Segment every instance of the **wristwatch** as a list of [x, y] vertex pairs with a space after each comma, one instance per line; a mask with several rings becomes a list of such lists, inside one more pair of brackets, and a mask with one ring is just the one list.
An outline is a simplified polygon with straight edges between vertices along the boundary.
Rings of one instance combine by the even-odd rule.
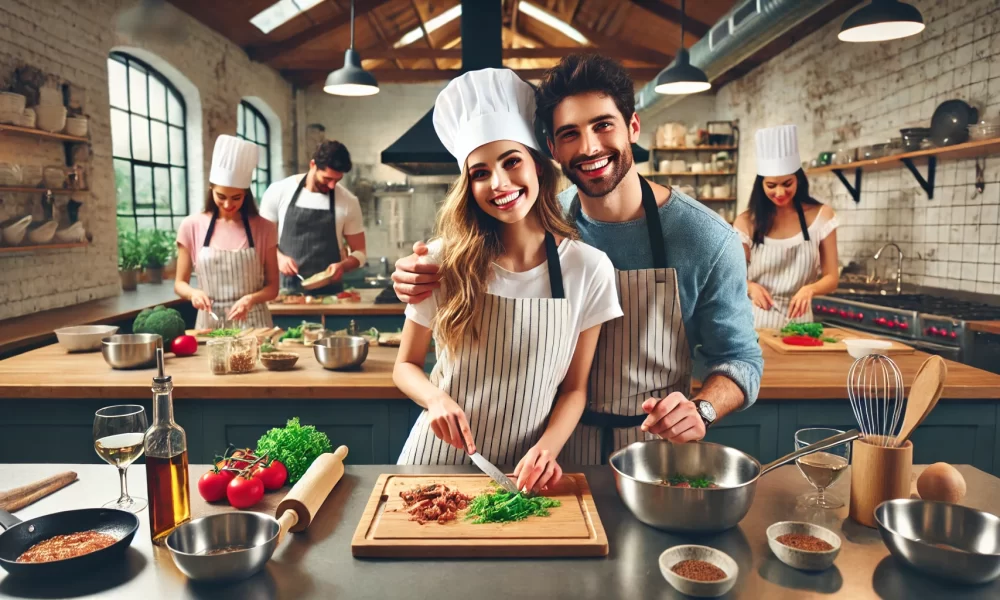
[[706, 427], [707, 428], [711, 426], [718, 417], [713, 405], [709, 402], [704, 400], [694, 400], [695, 406]]

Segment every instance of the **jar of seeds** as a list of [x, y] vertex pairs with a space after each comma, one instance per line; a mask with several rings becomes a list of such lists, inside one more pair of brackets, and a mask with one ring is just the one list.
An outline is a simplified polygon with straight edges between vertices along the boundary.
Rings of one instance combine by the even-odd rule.
[[251, 372], [256, 368], [259, 349], [257, 340], [255, 336], [248, 335], [231, 339], [228, 361], [228, 372], [238, 374]]

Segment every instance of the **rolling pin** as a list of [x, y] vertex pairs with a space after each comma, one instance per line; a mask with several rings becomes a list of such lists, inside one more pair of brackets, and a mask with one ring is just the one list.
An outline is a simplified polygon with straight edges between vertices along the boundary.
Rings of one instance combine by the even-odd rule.
[[278, 506], [275, 514], [280, 526], [278, 537], [279, 544], [287, 532], [299, 532], [305, 530], [334, 487], [342, 477], [345, 470], [343, 462], [348, 453], [348, 447], [341, 445], [335, 452], [322, 454], [312, 463], [303, 476], [292, 488]]
[[77, 480], [77, 474], [73, 472], [64, 472], [30, 484], [0, 493], [0, 510], [12, 513], [21, 509], [47, 496]]

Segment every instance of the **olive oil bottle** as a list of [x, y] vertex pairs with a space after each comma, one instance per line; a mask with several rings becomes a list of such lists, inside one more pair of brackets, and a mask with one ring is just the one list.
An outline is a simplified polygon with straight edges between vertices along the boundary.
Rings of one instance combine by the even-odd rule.
[[162, 543], [175, 528], [191, 519], [188, 462], [185, 431], [173, 420], [172, 393], [172, 377], [164, 375], [163, 349], [157, 348], [158, 376], [153, 378], [153, 423], [144, 435], [144, 450], [146, 459], [147, 490], [149, 502], [149, 519], [153, 543]]

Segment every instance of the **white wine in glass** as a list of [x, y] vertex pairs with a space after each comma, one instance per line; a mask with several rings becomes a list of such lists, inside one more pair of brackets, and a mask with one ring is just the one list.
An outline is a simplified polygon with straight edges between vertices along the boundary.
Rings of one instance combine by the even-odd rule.
[[121, 405], [102, 408], [95, 413], [93, 432], [95, 451], [102, 459], [118, 469], [120, 481], [120, 493], [119, 498], [102, 505], [106, 508], [114, 508], [135, 513], [144, 509], [147, 504], [145, 498], [131, 497], [128, 492], [126, 475], [128, 467], [144, 453], [143, 438], [148, 425], [145, 409], [139, 405]]
[[[838, 508], [844, 505], [843, 501], [827, 490], [843, 475], [849, 465], [851, 444], [847, 442], [822, 451], [813, 453], [795, 460], [802, 474], [817, 490], [798, 497], [799, 502], [809, 507], [822, 508]], [[825, 428], [807, 428], [795, 432], [795, 448], [799, 449], [843, 432], [835, 429]]]

